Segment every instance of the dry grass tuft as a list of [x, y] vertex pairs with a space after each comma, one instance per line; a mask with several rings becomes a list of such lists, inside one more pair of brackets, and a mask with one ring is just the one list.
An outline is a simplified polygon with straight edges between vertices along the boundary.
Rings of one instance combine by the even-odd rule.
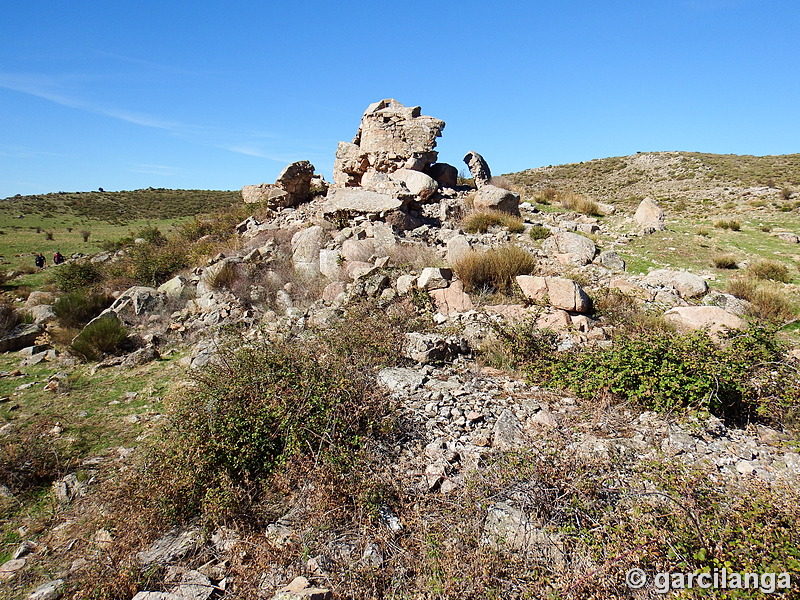
[[515, 276], [531, 274], [536, 266], [535, 258], [525, 250], [513, 245], [505, 245], [485, 252], [471, 251], [466, 253], [453, 264], [453, 271], [462, 282], [466, 291], [479, 292], [489, 291], [508, 292], [513, 288]]
[[770, 260], [760, 260], [748, 266], [747, 271], [748, 275], [754, 278], [762, 280], [770, 280], [785, 283], [789, 282], [791, 278], [789, 274], [789, 270], [787, 266], [781, 262]]
[[445, 266], [445, 261], [434, 248], [423, 243], [399, 243], [392, 247], [388, 254], [390, 259], [389, 264], [396, 267], [410, 268], [412, 270], [420, 270], [426, 267], [441, 267]]
[[714, 222], [714, 227], [721, 229], [727, 229], [733, 231], [740, 231], [741, 227], [740, 221], [733, 219], [722, 219]]
[[219, 270], [214, 273], [209, 279], [208, 283], [211, 288], [216, 290], [227, 289], [231, 290], [239, 277], [237, 265], [233, 263], [227, 262], [222, 265]]
[[506, 228], [511, 233], [522, 233], [524, 230], [524, 224], [521, 219], [510, 214], [494, 210], [489, 210], [485, 211], [478, 211], [468, 214], [461, 223], [461, 227], [466, 231], [470, 233], [485, 233], [492, 227], [497, 226]]
[[563, 207], [581, 214], [593, 216], [602, 216], [598, 203], [580, 194], [574, 194], [570, 193], [561, 195], [559, 200]]
[[718, 255], [712, 257], [712, 264], [715, 268], [724, 269], [735, 269], [738, 267], [736, 257], [732, 255], [728, 254]]
[[558, 194], [557, 190], [551, 187], [550, 187], [536, 193], [533, 197], [533, 200], [538, 203], [544, 205], [549, 205], [556, 201]]
[[751, 278], [737, 278], [729, 280], [726, 289], [727, 293], [746, 300], [751, 303], [749, 310], [750, 315], [762, 321], [777, 323], [783, 323], [795, 317], [796, 311], [786, 295], [766, 284], [761, 283]]

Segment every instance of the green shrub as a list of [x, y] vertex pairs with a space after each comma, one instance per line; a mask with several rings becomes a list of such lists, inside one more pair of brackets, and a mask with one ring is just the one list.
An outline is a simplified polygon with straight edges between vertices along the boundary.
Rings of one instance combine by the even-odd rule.
[[104, 250], [110, 252], [115, 252], [133, 244], [134, 242], [134, 238], [130, 236], [126, 236], [115, 240], [105, 240], [99, 243], [100, 247]]
[[714, 227], [722, 229], [726, 229], [734, 231], [740, 231], [741, 227], [740, 221], [732, 219], [724, 219], [722, 220], [718, 220], [714, 222]]
[[747, 271], [748, 275], [757, 279], [766, 280], [771, 280], [786, 283], [790, 281], [790, 277], [788, 267], [784, 264], [780, 262], [771, 260], [760, 260], [748, 266]]
[[70, 292], [90, 288], [100, 282], [104, 279], [104, 274], [98, 266], [88, 261], [74, 261], [60, 265], [51, 271], [53, 280], [60, 291]]
[[120, 277], [128, 277], [137, 284], [156, 287], [171, 278], [178, 271], [188, 266], [188, 249], [185, 243], [178, 240], [173, 240], [162, 245], [153, 244], [148, 242], [134, 245], [128, 249], [124, 258], [109, 268], [109, 274]]
[[530, 228], [529, 234], [532, 240], [538, 240], [545, 239], [551, 236], [551, 231], [547, 228], [539, 225], [535, 225]]
[[531, 274], [535, 267], [535, 258], [528, 252], [514, 245], [506, 245], [483, 252], [470, 251], [462, 255], [453, 265], [454, 272], [463, 283], [465, 291], [486, 291], [509, 292], [515, 283], [515, 276]]
[[70, 292], [58, 298], [53, 306], [53, 311], [63, 326], [75, 328], [87, 323], [99, 314], [113, 302], [113, 298], [109, 297], [104, 294], [97, 294], [81, 290]]
[[235, 226], [245, 218], [240, 210], [228, 210], [216, 214], [210, 217], [197, 218], [191, 221], [187, 221], [180, 226], [177, 231], [178, 236], [192, 242], [197, 240], [207, 235], [211, 235], [220, 240], [224, 240], [233, 236], [235, 232]]
[[705, 410], [736, 423], [743, 423], [754, 418], [772, 413], [796, 409], [800, 404], [800, 385], [795, 386], [766, 388], [759, 382], [771, 371], [781, 372], [781, 377], [800, 383], [797, 372], [788, 364], [784, 349], [776, 339], [772, 330], [752, 328], [745, 332], [736, 334], [724, 344], [719, 345], [704, 332], [678, 334], [660, 331], [645, 331], [617, 336], [611, 348], [594, 349], [569, 355], [568, 359], [560, 359], [550, 372], [550, 383], [567, 387], [586, 398], [607, 392], [617, 398], [633, 402], [648, 410], [667, 411], [691, 408]]
[[221, 520], [257, 500], [262, 492], [264, 482], [278, 467], [305, 462], [351, 465], [367, 437], [378, 429], [387, 411], [384, 397], [375, 385], [373, 377], [353, 366], [324, 346], [304, 341], [288, 341], [226, 348], [222, 353], [223, 360], [195, 374], [195, 384], [173, 399], [169, 409], [169, 425], [165, 432], [159, 459], [165, 482], [164, 495], [179, 514], [187, 516], [200, 512], [209, 520]]
[[143, 239], [149, 243], [158, 246], [162, 246], [167, 243], [167, 238], [156, 226], [149, 226], [140, 230], [135, 234], [134, 238]]
[[91, 361], [100, 360], [104, 355], [116, 353], [127, 339], [127, 331], [115, 316], [107, 316], [89, 323], [74, 339], [70, 347], [73, 353], [86, 360]]
[[524, 231], [524, 225], [521, 219], [508, 213], [494, 210], [472, 212], [466, 216], [461, 225], [464, 230], [470, 233], [484, 233], [494, 226], [504, 227], [511, 233], [520, 233]]
[[674, 326], [664, 320], [661, 313], [644, 310], [640, 302], [634, 297], [615, 288], [602, 288], [592, 292], [592, 304], [596, 316], [602, 319], [604, 323], [612, 324], [621, 332], [660, 331], [671, 332], [675, 330]]

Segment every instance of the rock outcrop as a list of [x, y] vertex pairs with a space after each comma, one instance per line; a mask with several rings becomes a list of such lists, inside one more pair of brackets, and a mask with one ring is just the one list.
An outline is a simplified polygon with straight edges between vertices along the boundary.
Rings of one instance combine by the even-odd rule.
[[672, 288], [683, 298], [692, 298], [701, 296], [707, 292], [708, 286], [705, 280], [700, 276], [684, 271], [676, 271], [664, 269], [659, 269], [649, 273], [644, 279], [645, 283], [655, 286], [661, 287]]
[[464, 160], [470, 170], [477, 189], [473, 201], [473, 208], [479, 211], [496, 210], [518, 216], [520, 215], [519, 209], [520, 197], [518, 193], [491, 184], [491, 172], [487, 162], [481, 155], [471, 150], [465, 155]]
[[314, 166], [308, 161], [304, 160], [292, 163], [285, 167], [278, 177], [275, 184], [246, 185], [242, 189], [242, 196], [245, 203], [265, 203], [272, 208], [283, 207], [293, 207], [308, 200], [311, 192], [311, 183], [314, 176]]
[[664, 319], [682, 331], [690, 331], [703, 329], [712, 334], [717, 334], [726, 330], [740, 330], [745, 328], [747, 324], [743, 319], [717, 306], [686, 306], [669, 309], [664, 315]]
[[371, 172], [392, 173], [403, 168], [423, 172], [436, 162], [438, 154], [435, 150], [437, 137], [441, 136], [446, 123], [433, 117], [421, 115], [420, 106], [407, 107], [393, 99], [384, 99], [369, 106], [362, 117], [361, 124], [352, 143], [340, 142], [336, 152], [334, 167], [334, 183], [339, 186], [360, 186], [365, 175]]
[[480, 188], [491, 183], [490, 182], [492, 177], [488, 164], [482, 156], [476, 152], [470, 151], [465, 156], [463, 160], [467, 165], [473, 177], [476, 187]]

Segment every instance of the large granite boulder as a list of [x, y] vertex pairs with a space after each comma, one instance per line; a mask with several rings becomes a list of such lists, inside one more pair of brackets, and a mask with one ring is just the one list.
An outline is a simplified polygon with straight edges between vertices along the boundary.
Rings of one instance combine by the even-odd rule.
[[659, 269], [651, 272], [643, 279], [645, 283], [658, 287], [672, 288], [683, 298], [690, 298], [702, 296], [707, 292], [708, 286], [705, 280], [700, 276], [684, 271], [675, 271], [664, 269]]
[[369, 170], [390, 173], [402, 168], [423, 171], [436, 162], [438, 154], [435, 150], [436, 142], [445, 126], [444, 122], [433, 117], [421, 115], [420, 106], [407, 107], [392, 99], [384, 99], [369, 106], [363, 115], [358, 132], [351, 143], [341, 142], [337, 149], [334, 165], [334, 184], [341, 186], [360, 186], [364, 175]]
[[554, 307], [572, 312], [586, 313], [591, 310], [591, 300], [581, 287], [575, 281], [566, 278], [554, 277], [518, 276], [516, 280], [524, 295], [528, 298], [537, 302], [545, 302]]
[[473, 203], [474, 209], [480, 211], [491, 210], [495, 210], [508, 213], [516, 216], [520, 215], [519, 209], [520, 199], [520, 195], [515, 192], [489, 184], [484, 184], [476, 191]]
[[358, 188], [331, 188], [326, 196], [326, 200], [323, 206], [323, 214], [327, 217], [343, 216], [348, 218], [360, 215], [373, 215], [384, 216], [389, 213], [403, 209], [405, 201], [388, 195]]
[[323, 244], [325, 233], [322, 227], [317, 225], [301, 230], [294, 234], [291, 240], [292, 255], [292, 259], [295, 270], [302, 272], [307, 275], [313, 276], [320, 274], [320, 251]]
[[458, 171], [455, 166], [445, 163], [435, 163], [427, 170], [427, 174], [431, 177], [443, 188], [455, 188], [458, 181]]
[[639, 227], [642, 234], [650, 234], [656, 231], [661, 231], [665, 230], [664, 218], [664, 214], [661, 208], [649, 198], [645, 198], [640, 203], [634, 215], [634, 221]]
[[262, 183], [257, 185], [244, 185], [241, 192], [244, 203], [266, 203], [271, 206], [278, 206], [286, 203], [286, 199], [288, 195], [286, 191], [272, 184]]
[[670, 309], [664, 315], [664, 319], [681, 331], [705, 330], [714, 335], [726, 330], [741, 330], [746, 328], [747, 324], [743, 319], [717, 306], [683, 306]]
[[128, 326], [139, 322], [145, 316], [162, 314], [164, 312], [166, 295], [154, 288], [145, 286], [134, 286], [123, 292], [110, 307], [101, 313], [97, 318], [92, 321], [112, 315], [117, 317], [124, 325]]
[[18, 350], [33, 345], [36, 339], [42, 331], [42, 327], [37, 324], [27, 324], [23, 323], [10, 330], [8, 333], [0, 338], [0, 352], [4, 352]]
[[588, 238], [575, 233], [567, 232], [559, 232], [547, 238], [542, 245], [543, 250], [556, 255], [566, 263], [583, 266], [589, 264], [594, 258], [596, 251], [596, 246], [594, 242]]
[[430, 198], [437, 192], [439, 187], [437, 182], [431, 177], [424, 173], [410, 169], [403, 168], [397, 170], [389, 175], [390, 179], [403, 185], [413, 194], [422, 200], [426, 200]]

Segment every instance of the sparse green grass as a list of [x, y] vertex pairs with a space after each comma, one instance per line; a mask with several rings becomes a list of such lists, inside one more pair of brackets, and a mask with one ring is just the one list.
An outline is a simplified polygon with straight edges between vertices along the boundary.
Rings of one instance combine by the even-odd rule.
[[[183, 355], [176, 353], [170, 359], [157, 361], [131, 370], [121, 371], [117, 368], [99, 370], [95, 373], [89, 366], [79, 366], [73, 370], [58, 393], [45, 390], [44, 385], [50, 377], [62, 371], [63, 367], [55, 363], [44, 362], [31, 366], [19, 368], [21, 375], [0, 377], [0, 397], [9, 397], [10, 401], [0, 405], [0, 426], [11, 424], [10, 439], [31, 429], [39, 421], [52, 427], [58, 422], [64, 427], [61, 436], [53, 438], [53, 443], [65, 461], [78, 460], [101, 453], [112, 447], [132, 445], [142, 430], [142, 425], [126, 423], [123, 418], [128, 415], [143, 412], [154, 414], [160, 411], [161, 397], [167, 388], [179, 380], [183, 370], [175, 360]], [[18, 369], [21, 358], [17, 353], [0, 354], [0, 370], [10, 372]], [[17, 390], [21, 384], [36, 384], [24, 390]], [[125, 392], [138, 392], [136, 397], [125, 397]], [[8, 410], [13, 405], [19, 406], [14, 410]]]
[[[33, 366], [19, 366], [21, 358], [17, 352], [0, 354], [0, 372], [12, 372], [19, 367], [21, 376], [0, 376], [0, 397], [8, 397], [9, 401], [0, 404], [0, 427], [5, 427], [0, 456], [0, 470], [14, 466], [12, 460], [27, 458], [19, 452], [29, 450], [38, 471], [33, 474], [28, 467], [3, 481], [15, 495], [15, 501], [7, 505], [0, 502], [0, 554], [12, 552], [20, 540], [14, 533], [22, 526], [27, 530], [25, 539], [37, 541], [40, 535], [46, 534], [55, 514], [50, 482], [73, 471], [81, 478], [83, 471], [81, 465], [85, 459], [105, 458], [112, 464], [121, 456], [116, 449], [137, 447], [142, 437], [153, 432], [162, 412], [162, 397], [183, 378], [186, 369], [177, 363], [184, 353], [175, 353], [171, 357], [128, 370], [113, 368], [94, 371], [89, 365], [73, 368], [57, 393], [43, 389], [49, 378], [65, 370], [57, 363], [43, 362]], [[50, 431], [58, 423], [63, 431], [57, 435]], [[35, 384], [23, 390], [16, 389], [22, 384]], [[21, 598], [25, 598], [32, 588], [26, 588]]]

